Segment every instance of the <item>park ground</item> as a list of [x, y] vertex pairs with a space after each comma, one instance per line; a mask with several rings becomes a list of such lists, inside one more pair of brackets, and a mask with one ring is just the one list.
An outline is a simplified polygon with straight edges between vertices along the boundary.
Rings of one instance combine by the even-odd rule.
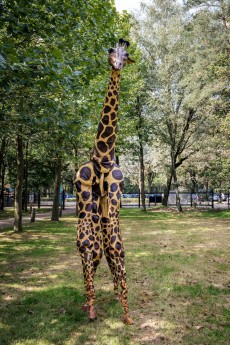
[[121, 209], [121, 226], [126, 252], [126, 264], [129, 295], [130, 312], [135, 322], [133, 326], [125, 326], [122, 321], [122, 307], [113, 298], [113, 288], [111, 276], [104, 257], [97, 273], [95, 283], [97, 294], [97, 302], [98, 320], [90, 324], [80, 306], [84, 303], [84, 291], [81, 262], [75, 245], [76, 235], [76, 217], [68, 215], [59, 222], [51, 222], [47, 220], [25, 225], [23, 233], [15, 233], [10, 230], [3, 230], [1, 234], [1, 306], [0, 341], [2, 345], [139, 345], [143, 344], [225, 345], [229, 344], [230, 334], [230, 239], [230, 212], [226, 210], [218, 211], [188, 211], [181, 214], [168, 209], [150, 210], [146, 213], [136, 209]]

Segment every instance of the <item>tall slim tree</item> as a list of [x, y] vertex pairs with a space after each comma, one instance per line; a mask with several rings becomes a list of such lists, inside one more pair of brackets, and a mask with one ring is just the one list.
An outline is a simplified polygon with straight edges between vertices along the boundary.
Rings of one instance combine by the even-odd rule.
[[[144, 14], [139, 20], [141, 30], [136, 30], [137, 39], [143, 48], [145, 60], [148, 71], [146, 80], [149, 98], [148, 105], [149, 120], [153, 136], [168, 152], [169, 156], [168, 177], [167, 185], [165, 190], [163, 203], [167, 205], [169, 192], [172, 182], [176, 191], [178, 211], [181, 210], [180, 200], [178, 192], [178, 187], [177, 169], [189, 158], [202, 148], [203, 140], [209, 132], [214, 120], [214, 108], [218, 102], [215, 95], [220, 94], [225, 84], [226, 78], [222, 78], [218, 84], [211, 79], [209, 71], [204, 68], [210, 56], [206, 59], [201, 55], [204, 49], [205, 39], [203, 35], [197, 36], [198, 24], [194, 24], [195, 19], [191, 13], [185, 11], [181, 4], [167, 0], [155, 0], [143, 6]], [[206, 49], [208, 55], [209, 45]]]

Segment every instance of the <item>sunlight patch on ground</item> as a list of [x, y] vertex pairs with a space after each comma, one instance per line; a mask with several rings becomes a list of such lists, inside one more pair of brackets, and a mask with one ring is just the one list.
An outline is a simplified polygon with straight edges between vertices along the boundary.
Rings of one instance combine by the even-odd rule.
[[55, 344], [53, 342], [49, 342], [45, 340], [41, 340], [33, 339], [27, 340], [23, 339], [22, 341], [18, 341], [14, 342], [14, 345], [51, 345]]
[[[99, 344], [103, 343], [101, 344], [112, 345], [124, 345], [119, 341], [119, 337], [114, 335], [115, 334], [111, 334], [106, 330], [105, 329], [106, 334], [101, 337], [100, 338], [100, 342], [97, 343]], [[91, 345], [94, 343], [88, 342], [86, 343], [84, 344], [87, 345], [85, 344], [90, 345]]]
[[0, 323], [0, 330], [7, 330], [11, 329], [11, 326], [5, 324], [1, 322]]
[[140, 342], [143, 344], [169, 344], [168, 341], [167, 336], [166, 338], [163, 334], [157, 333], [153, 331], [154, 332], [150, 332], [147, 334], [145, 334], [139, 337], [138, 340]]
[[154, 236], [158, 234], [165, 234], [166, 231], [167, 231], [167, 234], [174, 234], [178, 232], [174, 230], [155, 230], [154, 228], [152, 231], [144, 232], [141, 233], [144, 235], [148, 235], [146, 236], [150, 235], [154, 235]]
[[[15, 283], [10, 284], [9, 283], [5, 284], [1, 284], [1, 286], [4, 288], [11, 288], [16, 289], [20, 291], [43, 291], [47, 289], [44, 287], [31, 286], [19, 284], [13, 284]], [[3, 298], [4, 300], [4, 295]]]
[[64, 345], [77, 345], [77, 341], [79, 337], [80, 337], [82, 333], [75, 331], [77, 332], [72, 332], [71, 334], [71, 338], [67, 340], [62, 344]]
[[140, 325], [141, 330], [142, 329], [147, 328], [151, 328], [157, 331], [157, 330], [164, 329], [173, 329], [174, 327], [174, 325], [168, 322], [168, 323], [162, 320], [157, 319], [155, 318], [156, 319], [151, 319], [147, 321]]
[[164, 321], [154, 317], [154, 318], [148, 320], [142, 323], [140, 326], [141, 333], [137, 340], [139, 341], [137, 342], [145, 342], [149, 344], [168, 344], [168, 339], [165, 335], [167, 330], [168, 332], [172, 331], [175, 329], [175, 325], [169, 322]]
[[109, 327], [114, 330], [119, 329], [125, 328], [124, 327], [124, 323], [120, 321], [113, 321], [105, 320], [105, 324]]
[[107, 283], [105, 286], [105, 284], [101, 286], [100, 285], [100, 290], [107, 291], [111, 291], [113, 288], [113, 284], [111, 283]]
[[132, 255], [132, 256], [139, 257], [148, 256], [151, 254], [148, 252], [139, 252], [134, 254], [133, 252]]
[[4, 294], [2, 298], [2, 300], [7, 301], [5, 302], [13, 301], [17, 299], [17, 297], [9, 294]]

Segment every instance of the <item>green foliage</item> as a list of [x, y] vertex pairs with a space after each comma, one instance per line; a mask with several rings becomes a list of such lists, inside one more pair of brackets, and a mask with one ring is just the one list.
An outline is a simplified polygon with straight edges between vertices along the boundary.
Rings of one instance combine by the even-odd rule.
[[[143, 11], [138, 19], [135, 31], [135, 37], [142, 50], [142, 62], [145, 66], [144, 73], [146, 99], [144, 101], [143, 113], [149, 128], [144, 132], [152, 135], [153, 140], [159, 143], [163, 151], [162, 156], [167, 152], [168, 156], [165, 160], [165, 171], [170, 170], [172, 171], [199, 151], [205, 152], [213, 137], [217, 138], [220, 130], [226, 133], [226, 126], [221, 126], [227, 117], [229, 106], [229, 90], [228, 86], [229, 74], [229, 42], [226, 35], [229, 12], [226, 1], [217, 2], [213, 1], [187, 1], [185, 6], [179, 3], [166, 0], [162, 1], [156, 0], [142, 6]], [[218, 146], [224, 147], [222, 142], [218, 139]]]
[[[127, 23], [123, 24], [128, 18], [128, 14], [121, 16], [116, 12], [113, 2], [104, 1], [62, 1], [58, 0], [45, 2], [37, 0], [28, 2], [23, 0], [16, 1], [8, 1], [1, 4], [0, 43], [0, 84], [1, 88], [0, 117], [1, 121], [0, 136], [7, 134], [9, 138], [8, 150], [12, 152], [12, 158], [15, 159], [14, 148], [14, 137], [19, 132], [24, 142], [28, 144], [30, 149], [28, 166], [31, 184], [37, 185], [45, 183], [44, 179], [45, 175], [50, 176], [50, 172], [57, 156], [62, 156], [64, 165], [71, 161], [78, 165], [83, 160], [88, 159], [89, 151], [95, 135], [95, 124], [101, 114], [97, 102], [102, 107], [103, 84], [107, 83], [105, 77], [108, 73], [106, 66], [106, 57], [108, 48], [115, 45], [120, 31], [125, 28], [123, 33], [127, 34], [129, 30]], [[8, 169], [12, 183], [14, 179], [14, 172]], [[73, 150], [78, 153], [78, 159], [74, 159]], [[97, 92], [100, 83], [102, 92]], [[36, 173], [39, 178], [35, 181]], [[49, 177], [46, 183], [50, 183]]]

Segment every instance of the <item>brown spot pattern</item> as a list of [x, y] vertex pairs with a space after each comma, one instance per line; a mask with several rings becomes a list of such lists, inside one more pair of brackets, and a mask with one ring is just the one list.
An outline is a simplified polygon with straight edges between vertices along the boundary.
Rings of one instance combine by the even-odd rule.
[[119, 215], [121, 191], [120, 187], [123, 180], [123, 176], [119, 168], [114, 162], [115, 147], [117, 136], [117, 124], [118, 96], [120, 80], [120, 72], [112, 69], [110, 82], [99, 124], [92, 157], [92, 160], [82, 165], [76, 175], [75, 181], [77, 189], [79, 218], [78, 219], [78, 229], [77, 246], [82, 259], [85, 286], [86, 290], [86, 302], [89, 307], [93, 306], [95, 299], [94, 276], [101, 259], [104, 251], [107, 261], [114, 278], [114, 286], [115, 294], [118, 295], [118, 288], [121, 288], [120, 299], [121, 303], [125, 311], [126, 316], [128, 312], [126, 274], [124, 262], [124, 250], [120, 232], [119, 221]]

